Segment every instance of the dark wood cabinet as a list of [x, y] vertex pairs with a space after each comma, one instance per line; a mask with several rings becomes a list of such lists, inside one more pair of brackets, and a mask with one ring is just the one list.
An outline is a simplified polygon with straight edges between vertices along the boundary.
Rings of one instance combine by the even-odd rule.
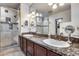
[[34, 52], [35, 56], [46, 56], [46, 49], [36, 44], [34, 44]]
[[19, 42], [21, 50], [26, 54], [24, 55], [31, 56], [61, 56], [61, 55], [57, 53], [47, 49], [48, 48], [43, 47], [38, 44], [35, 43], [31, 41], [26, 38], [19, 36]]
[[61, 55], [49, 50], [47, 50], [47, 56], [61, 56]]
[[25, 38], [23, 38], [23, 51], [26, 55], [27, 51], [27, 42]]
[[22, 51], [23, 49], [23, 40], [21, 36], [19, 36], [19, 44]]
[[31, 55], [33, 55], [33, 43], [31, 41], [27, 40], [27, 52]]
[[19, 45], [21, 49], [21, 36], [17, 37], [19, 38]]

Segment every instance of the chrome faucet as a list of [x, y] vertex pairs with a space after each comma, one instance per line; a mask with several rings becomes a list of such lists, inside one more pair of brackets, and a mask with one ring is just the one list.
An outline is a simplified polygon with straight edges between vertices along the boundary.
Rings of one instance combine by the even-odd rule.
[[49, 32], [48, 37], [48, 39], [51, 39], [51, 34]]
[[69, 33], [67, 42], [69, 43], [73, 43], [70, 41], [71, 34], [72, 33]]

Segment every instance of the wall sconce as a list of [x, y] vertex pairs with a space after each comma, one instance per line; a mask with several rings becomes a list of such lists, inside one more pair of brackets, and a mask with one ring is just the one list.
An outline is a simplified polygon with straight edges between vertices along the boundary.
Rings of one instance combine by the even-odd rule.
[[61, 23], [63, 20], [63, 18], [59, 18], [58, 22]]
[[36, 13], [36, 16], [39, 16], [39, 13]]
[[33, 10], [32, 15], [35, 15], [35, 11], [34, 12]]

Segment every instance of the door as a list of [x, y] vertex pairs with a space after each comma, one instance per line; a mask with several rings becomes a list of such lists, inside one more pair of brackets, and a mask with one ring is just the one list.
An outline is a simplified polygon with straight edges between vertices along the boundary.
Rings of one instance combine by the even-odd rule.
[[11, 45], [15, 43], [15, 42], [12, 37], [12, 29], [9, 28], [9, 24], [5, 23], [0, 23], [0, 29], [1, 27], [0, 32], [0, 47], [6, 47]]

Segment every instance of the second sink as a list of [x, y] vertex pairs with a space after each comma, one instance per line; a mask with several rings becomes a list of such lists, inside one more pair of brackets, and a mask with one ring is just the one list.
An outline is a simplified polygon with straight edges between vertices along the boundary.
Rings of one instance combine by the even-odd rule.
[[70, 46], [70, 44], [64, 41], [61, 41], [53, 39], [46, 39], [44, 40], [43, 41], [43, 42], [51, 46], [62, 48], [65, 48]]

